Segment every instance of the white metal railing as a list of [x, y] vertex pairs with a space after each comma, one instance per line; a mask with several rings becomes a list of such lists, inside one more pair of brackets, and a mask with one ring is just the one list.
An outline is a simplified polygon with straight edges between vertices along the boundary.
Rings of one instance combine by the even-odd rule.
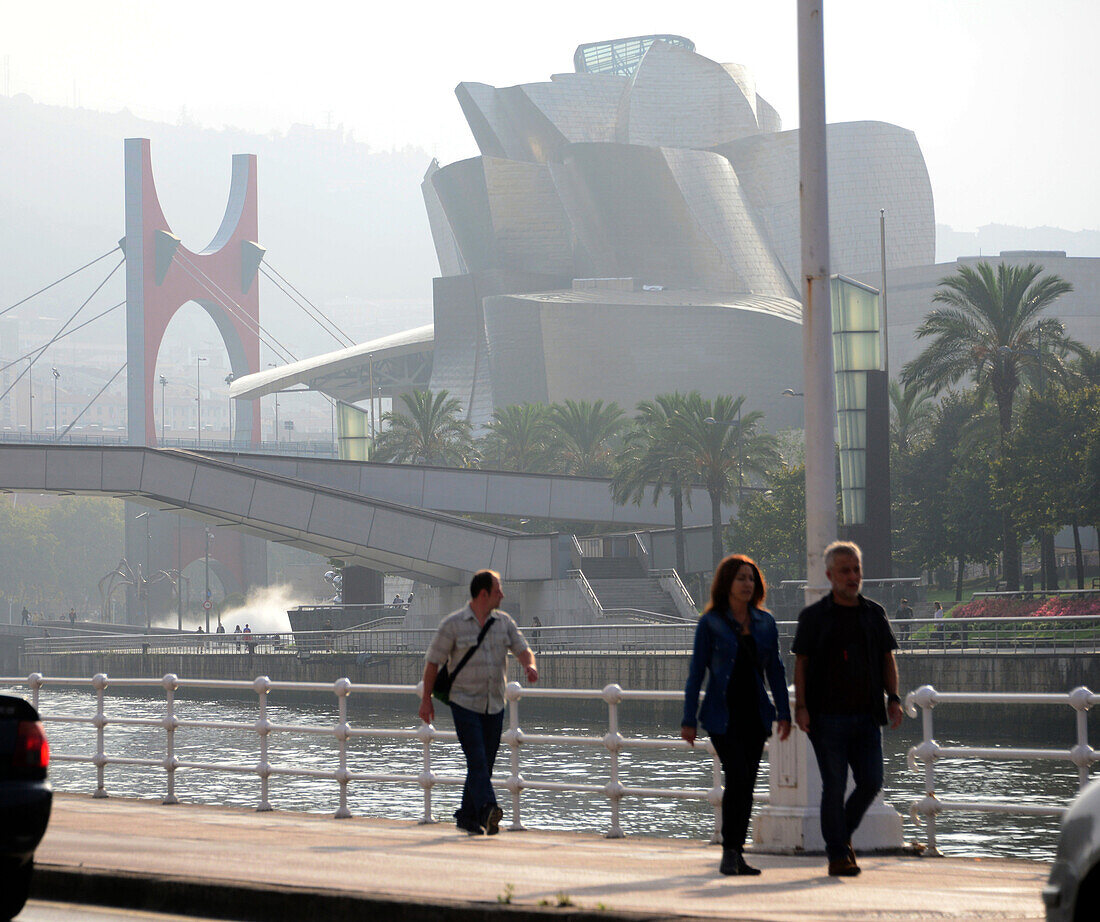
[[698, 609], [694, 599], [689, 591], [683, 583], [678, 571], [674, 568], [652, 570], [648, 571], [650, 576], [658, 579], [661, 586], [673, 599], [679, 611], [685, 616], [698, 616]]
[[[32, 701], [43, 721], [94, 727], [96, 735], [95, 755], [83, 756], [51, 752], [53, 761], [92, 764], [96, 769], [95, 798], [106, 798], [105, 769], [109, 766], [131, 766], [165, 771], [164, 804], [176, 804], [175, 772], [181, 770], [256, 776], [261, 783], [257, 811], [270, 811], [269, 779], [275, 775], [335, 782], [340, 790], [335, 818], [349, 818], [348, 787], [354, 783], [399, 784], [423, 789], [422, 823], [432, 823], [432, 791], [436, 785], [463, 785], [464, 777], [433, 772], [432, 743], [457, 740], [456, 734], [424, 723], [417, 730], [352, 727], [348, 722], [347, 703], [349, 694], [420, 696], [420, 686], [356, 684], [343, 677], [332, 683], [276, 682], [263, 675], [251, 681], [190, 680], [167, 674], [161, 679], [111, 678], [101, 673], [89, 679], [46, 677], [36, 673], [24, 678], [0, 678], [5, 686], [29, 686]], [[681, 691], [629, 691], [613, 683], [602, 689], [528, 689], [512, 681], [507, 687], [509, 725], [501, 740], [510, 751], [510, 774], [503, 784], [512, 796], [511, 829], [523, 830], [521, 808], [523, 791], [572, 792], [607, 797], [612, 811], [607, 837], [621, 838], [620, 803], [626, 797], [708, 801], [714, 813], [714, 831], [710, 841], [718, 841], [721, 823], [722, 776], [720, 762], [709, 740], [697, 739], [694, 749], [680, 739], [625, 737], [619, 732], [619, 705], [625, 701], [682, 701]], [[712, 785], [708, 788], [671, 788], [627, 785], [619, 777], [619, 754], [624, 751], [679, 750], [710, 758]], [[601, 737], [524, 732], [520, 723], [520, 701], [527, 698], [542, 699], [604, 701], [608, 707], [607, 730]], [[605, 748], [610, 763], [607, 784], [526, 779], [522, 774], [522, 748], [542, 745]], [[178, 689], [254, 691], [260, 709], [255, 723], [182, 719], [175, 714], [175, 695]], [[177, 756], [176, 734], [198, 729], [256, 733], [260, 760], [252, 764], [181, 759]], [[337, 723], [328, 726], [278, 725], [267, 719], [267, 698], [271, 691], [330, 692], [336, 697]], [[361, 773], [348, 768], [348, 743], [359, 738], [414, 743], [420, 747], [420, 772]], [[313, 769], [274, 764], [270, 761], [269, 736], [283, 732], [336, 738], [335, 765], [328, 769]], [[164, 758], [119, 757], [108, 753], [107, 732], [113, 726], [164, 729]], [[159, 717], [131, 718], [108, 716], [105, 709], [107, 688], [162, 690], [165, 697], [165, 712]], [[41, 710], [40, 691], [45, 686], [91, 688], [96, 696], [96, 712], [92, 717], [55, 716]]]
[[580, 589], [587, 603], [590, 612], [593, 617], [599, 618], [603, 618], [603, 608], [594, 590], [582, 570], [568, 570], [566, 575], [574, 580]]
[[575, 540], [580, 549], [581, 557], [598, 557], [602, 556], [602, 540], [598, 537], [575, 537]]
[[[919, 708], [922, 721], [922, 742], [908, 751], [910, 770], [919, 771], [918, 762], [924, 762], [924, 797], [910, 805], [910, 814], [917, 823], [923, 815], [927, 833], [926, 855], [939, 855], [936, 838], [936, 818], [938, 813], [950, 811], [1061, 817], [1068, 808], [1027, 804], [968, 799], [942, 799], [937, 793], [935, 768], [937, 761], [945, 759], [981, 759], [1001, 761], [1028, 760], [1049, 760], [1070, 762], [1077, 766], [1079, 790], [1089, 782], [1089, 767], [1100, 758], [1100, 752], [1089, 746], [1087, 716], [1088, 709], [1100, 702], [1100, 696], [1081, 686], [1066, 694], [944, 693], [926, 685], [908, 693], [905, 700], [905, 711], [913, 718], [917, 717]], [[1069, 706], [1076, 710], [1077, 743], [1067, 750], [990, 747], [941, 746], [935, 741], [933, 731], [933, 708], [941, 704], [1008, 704]]]
[[[83, 634], [67, 631], [64, 636], [25, 638], [24, 651], [29, 654], [92, 652], [204, 653], [217, 654], [246, 653], [301, 655], [328, 652], [383, 655], [426, 652], [434, 633], [432, 629], [383, 628], [240, 634], [159, 633], [150, 635], [132, 634]], [[1100, 651], [1100, 618], [1085, 616], [958, 619], [960, 618], [891, 620], [902, 652], [952, 655], [1038, 651], [1065, 653], [1092, 653]], [[694, 620], [670, 624], [588, 624], [539, 627], [544, 637], [560, 651], [589, 652], [629, 649], [690, 650]], [[581, 570], [570, 570], [567, 574], [576, 581], [595, 619], [618, 612], [645, 613], [640, 609], [604, 609]], [[777, 621], [781, 649], [788, 649], [798, 622]], [[649, 620], [658, 620], [661, 615], [649, 613]]]

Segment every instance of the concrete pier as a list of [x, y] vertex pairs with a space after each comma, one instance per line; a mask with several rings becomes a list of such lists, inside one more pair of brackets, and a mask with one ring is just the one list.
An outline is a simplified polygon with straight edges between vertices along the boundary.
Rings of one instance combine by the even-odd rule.
[[51, 825], [38, 852], [34, 897], [47, 900], [78, 900], [200, 915], [271, 920], [392, 918], [404, 920], [529, 919], [657, 919], [816, 920], [875, 919], [881, 922], [928, 920], [1039, 920], [1044, 916], [1040, 893], [1050, 866], [1034, 861], [868, 856], [860, 859], [864, 874], [854, 879], [828, 878], [822, 858], [753, 855], [750, 860], [764, 871], [759, 878], [726, 878], [717, 873], [720, 850], [696, 840], [631, 837], [613, 841], [594, 834], [530, 831], [467, 838], [451, 826], [356, 818], [341, 821], [315, 814], [259, 813], [240, 808], [193, 806], [62, 794], [56, 797]]

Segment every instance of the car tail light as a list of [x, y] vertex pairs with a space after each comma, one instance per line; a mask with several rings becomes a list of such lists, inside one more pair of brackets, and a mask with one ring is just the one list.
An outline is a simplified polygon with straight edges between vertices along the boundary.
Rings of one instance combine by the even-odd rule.
[[19, 721], [17, 731], [16, 747], [13, 756], [13, 768], [27, 770], [45, 770], [49, 763], [49, 746], [41, 721]]

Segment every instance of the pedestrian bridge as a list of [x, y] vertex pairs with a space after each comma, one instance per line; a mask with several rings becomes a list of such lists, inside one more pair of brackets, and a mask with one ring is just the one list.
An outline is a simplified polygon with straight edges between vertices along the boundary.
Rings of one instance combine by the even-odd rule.
[[[672, 520], [670, 508], [616, 506], [606, 480], [302, 459], [228, 453], [200, 453], [135, 446], [95, 446], [0, 444], [0, 491], [102, 495], [118, 497], [374, 569], [403, 573], [428, 584], [456, 584], [479, 567], [490, 566], [509, 580], [561, 579], [572, 564], [572, 535], [556, 533], [532, 534], [458, 517], [452, 513], [592, 521], [628, 526], [664, 512], [663, 524]], [[699, 501], [697, 516], [709, 505]]]

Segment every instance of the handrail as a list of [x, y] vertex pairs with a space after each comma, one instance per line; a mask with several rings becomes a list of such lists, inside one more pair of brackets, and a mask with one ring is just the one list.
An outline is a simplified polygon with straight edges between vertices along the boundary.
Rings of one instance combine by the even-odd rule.
[[694, 599], [687, 588], [683, 583], [678, 572], [675, 568], [650, 570], [648, 575], [659, 580], [661, 585], [677, 603], [677, 608], [683, 612], [691, 612], [697, 617], [698, 609]]
[[[922, 742], [908, 751], [908, 762], [911, 770], [918, 771], [917, 761], [923, 761], [925, 796], [910, 805], [910, 814], [916, 823], [924, 816], [927, 833], [926, 855], [939, 855], [936, 839], [936, 818], [938, 813], [950, 811], [1062, 816], [1067, 808], [1017, 804], [975, 799], [957, 800], [945, 799], [937, 793], [935, 766], [942, 759], [1037, 760], [1067, 761], [1077, 765], [1079, 790], [1089, 782], [1089, 766], [1100, 759], [1100, 751], [1091, 748], [1088, 741], [1088, 709], [1100, 702], [1100, 696], [1081, 686], [1066, 694], [958, 693], [938, 692], [934, 687], [926, 685], [906, 694], [904, 707], [909, 716], [916, 719], [920, 708], [923, 735]], [[962, 747], [944, 747], [935, 742], [933, 731], [933, 708], [943, 704], [995, 704], [1068, 705], [1076, 711], [1077, 744], [1068, 750]]]
[[[349, 818], [348, 790], [350, 783], [386, 783], [421, 787], [424, 809], [420, 823], [432, 823], [432, 793], [435, 785], [463, 785], [463, 777], [437, 774], [433, 769], [432, 743], [457, 741], [457, 734], [423, 723], [417, 730], [351, 727], [348, 722], [347, 699], [351, 693], [419, 697], [421, 686], [357, 684], [344, 677], [330, 683], [274, 681], [263, 675], [251, 681], [192, 680], [168, 674], [159, 679], [109, 677], [101, 672], [90, 679], [46, 677], [36, 673], [26, 677], [0, 679], [4, 685], [29, 686], [33, 703], [45, 723], [59, 722], [95, 728], [96, 740], [94, 755], [75, 755], [53, 751], [50, 756], [57, 762], [93, 764], [97, 768], [93, 798], [107, 798], [105, 769], [111, 765], [129, 765], [165, 773], [164, 804], [178, 804], [174, 773], [179, 769], [259, 777], [260, 787], [257, 812], [271, 811], [269, 780], [272, 776], [304, 777], [337, 783], [339, 787], [339, 805], [333, 817]], [[682, 701], [682, 691], [631, 691], [612, 683], [601, 689], [535, 689], [510, 682], [506, 690], [510, 724], [501, 741], [509, 748], [511, 773], [504, 784], [512, 794], [511, 830], [522, 830], [522, 795], [524, 791], [574, 792], [607, 797], [612, 808], [608, 838], [622, 838], [619, 806], [623, 797], [695, 800], [710, 802], [714, 815], [713, 842], [718, 840], [721, 821], [722, 776], [720, 763], [710, 740], [698, 739], [694, 748], [678, 737], [636, 738], [622, 736], [619, 729], [619, 705], [625, 701]], [[619, 753], [630, 750], [676, 750], [711, 758], [711, 787], [635, 787], [620, 781]], [[521, 773], [521, 751], [540, 745], [571, 745], [607, 749], [610, 773], [606, 785], [582, 781], [527, 780]], [[520, 722], [520, 701], [525, 698], [604, 701], [608, 707], [607, 733], [590, 736], [523, 732]], [[181, 719], [175, 713], [175, 695], [179, 689], [209, 689], [255, 692], [260, 711], [254, 723]], [[259, 763], [178, 759], [176, 734], [196, 729], [255, 732], [259, 745]], [[273, 691], [331, 692], [336, 698], [337, 718], [335, 725], [284, 725], [271, 723], [267, 716], [268, 695]], [[348, 769], [348, 742], [360, 737], [419, 745], [422, 749], [420, 770], [363, 773]], [[309, 734], [337, 739], [336, 764], [328, 770], [272, 764], [268, 737], [282, 733]], [[107, 688], [163, 690], [166, 710], [159, 717], [128, 718], [105, 714]], [[164, 731], [164, 758], [124, 756], [106, 745], [108, 729], [134, 726]], [[56, 716], [44, 711], [40, 693], [45, 686], [91, 687], [96, 697], [96, 711], [93, 717]]]
[[591, 612], [594, 617], [599, 618], [603, 616], [603, 607], [583, 571], [579, 569], [567, 571], [566, 576], [574, 579], [580, 588], [588, 603]]

